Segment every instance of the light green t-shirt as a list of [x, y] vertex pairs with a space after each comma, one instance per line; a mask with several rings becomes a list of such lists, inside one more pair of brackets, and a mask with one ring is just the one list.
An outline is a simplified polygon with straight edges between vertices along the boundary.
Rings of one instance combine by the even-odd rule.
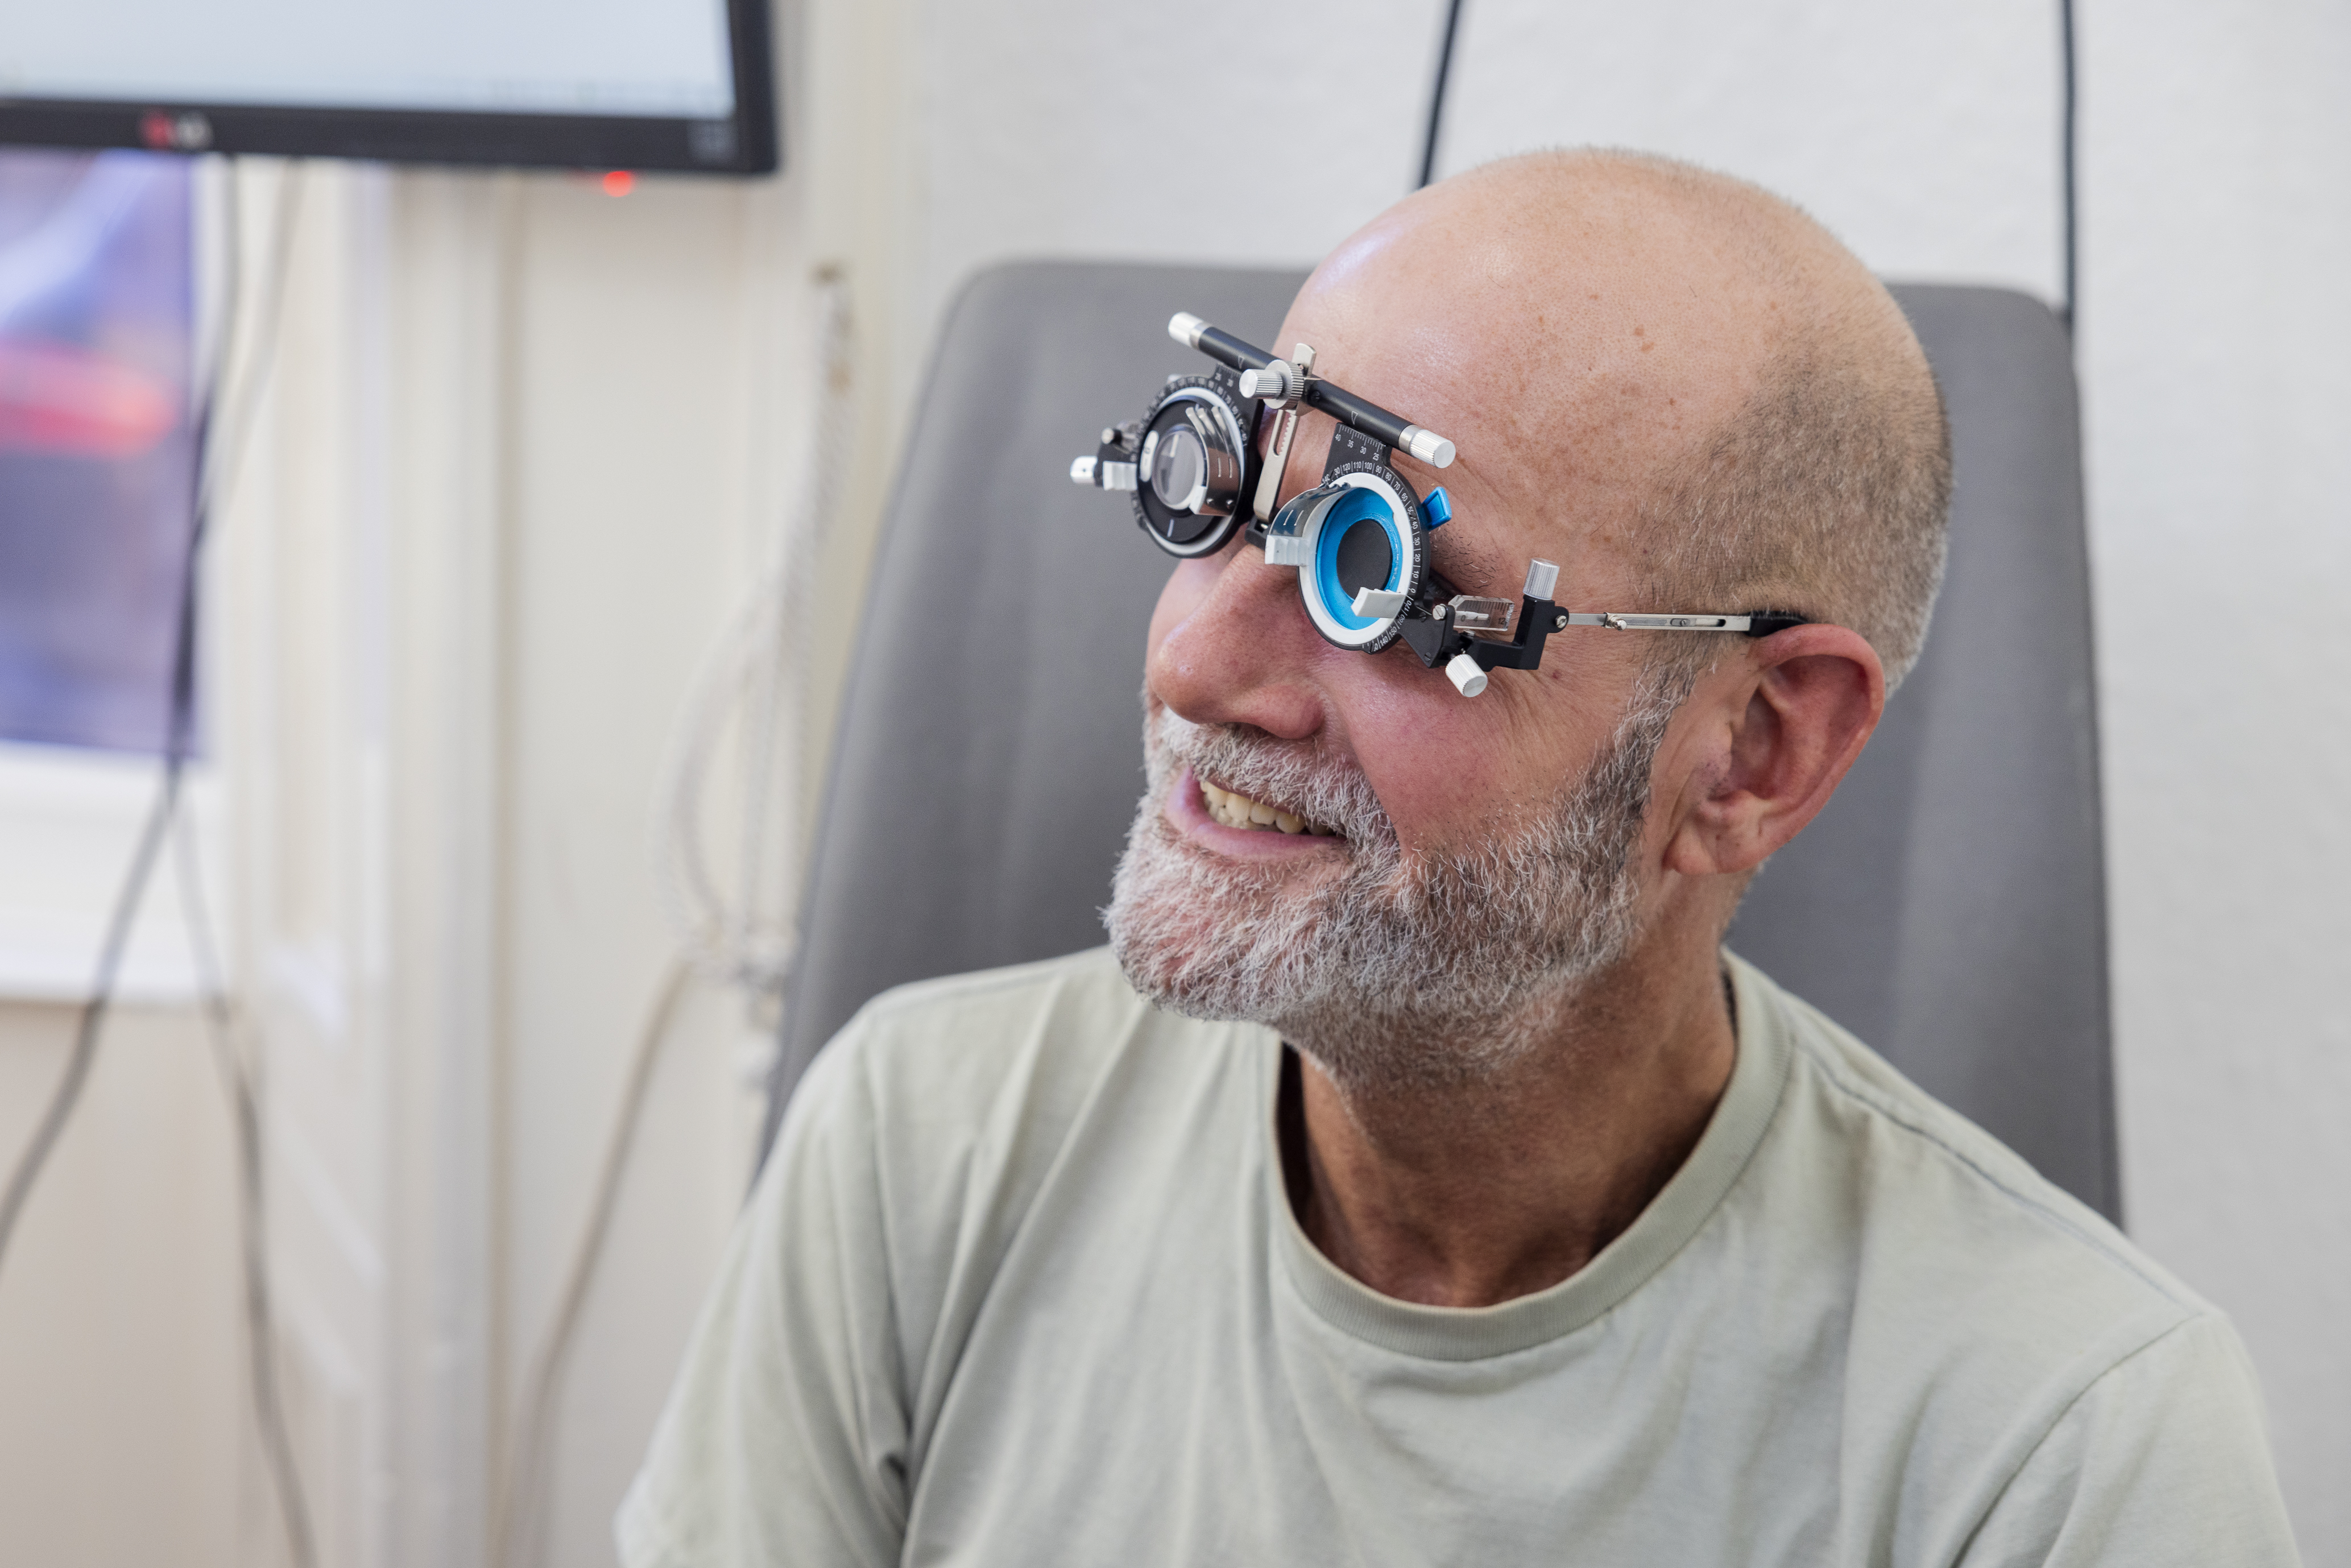
[[1635, 1224], [1581, 1271], [1552, 1289], [1484, 1310], [1433, 1309], [1380, 1296], [1329, 1264], [1294, 1222], [1273, 1145], [1280, 1043], [1261, 1028], [1199, 1023], [1152, 1009], [1102, 953], [900, 989], [869, 1006], [820, 1058], [796, 1096], [617, 1529], [630, 1568], [872, 1565], [1495, 1564], [2289, 1564], [2295, 1561], [2243, 1352], [2226, 1322], [2097, 1218], [1753, 968], [1730, 958], [1740, 1038], [1733, 1076], [1695, 1152]]

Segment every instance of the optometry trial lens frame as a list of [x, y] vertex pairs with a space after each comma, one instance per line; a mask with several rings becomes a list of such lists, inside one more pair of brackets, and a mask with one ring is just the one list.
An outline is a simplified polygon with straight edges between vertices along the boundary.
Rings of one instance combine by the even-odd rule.
[[[1426, 535], [1451, 519], [1450, 499], [1440, 486], [1422, 498], [1390, 462], [1396, 448], [1439, 470], [1455, 461], [1455, 444], [1315, 376], [1313, 349], [1301, 342], [1287, 362], [1184, 312], [1169, 321], [1170, 337], [1218, 362], [1207, 376], [1171, 375], [1144, 419], [1102, 429], [1096, 455], [1075, 459], [1069, 473], [1074, 483], [1132, 495], [1135, 521], [1163, 551], [1183, 559], [1214, 554], [1238, 534], [1273, 566], [1297, 569], [1303, 603], [1319, 633], [1335, 645], [1374, 653], [1401, 640], [1428, 668], [1441, 667], [1464, 696], [1480, 695], [1493, 668], [1538, 668], [1548, 635], [1573, 626], [1645, 631], [1735, 632], [1760, 638], [1804, 622], [1787, 614], [1645, 613], [1563, 612], [1552, 601], [1559, 568], [1542, 559], [1530, 561], [1520, 602], [1462, 594], [1428, 564]], [[1301, 411], [1311, 406], [1338, 421], [1320, 482], [1285, 504], [1277, 505]], [[1255, 438], [1263, 414], [1273, 420], [1265, 452]]]

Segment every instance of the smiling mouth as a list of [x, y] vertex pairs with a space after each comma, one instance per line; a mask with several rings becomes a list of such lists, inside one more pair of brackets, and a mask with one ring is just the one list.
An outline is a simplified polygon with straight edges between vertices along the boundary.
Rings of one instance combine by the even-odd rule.
[[1196, 779], [1209, 817], [1222, 826], [1245, 831], [1260, 831], [1325, 837], [1339, 837], [1331, 827], [1312, 822], [1291, 811], [1221, 787], [1202, 777]]

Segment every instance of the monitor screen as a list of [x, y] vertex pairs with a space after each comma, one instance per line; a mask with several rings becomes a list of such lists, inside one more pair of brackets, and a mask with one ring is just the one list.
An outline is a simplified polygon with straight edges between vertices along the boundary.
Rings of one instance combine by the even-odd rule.
[[765, 0], [72, 0], [18, 8], [0, 33], [0, 142], [74, 147], [121, 146], [451, 162], [756, 172], [777, 166]]

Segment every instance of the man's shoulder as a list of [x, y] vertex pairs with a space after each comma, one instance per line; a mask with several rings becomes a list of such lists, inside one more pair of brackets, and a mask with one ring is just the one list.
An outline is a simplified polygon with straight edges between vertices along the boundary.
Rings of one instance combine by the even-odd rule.
[[1824, 1016], [1745, 966], [1735, 966], [1742, 1003], [1766, 1014], [1788, 1067], [1781, 1104], [1727, 1230], [1740, 1253], [1771, 1258], [1754, 1294], [1766, 1322], [1747, 1326], [1802, 1360], [1807, 1330], [1825, 1321], [1841, 1325], [1832, 1404], [1855, 1488], [1906, 1501], [1895, 1526], [1899, 1543], [1975, 1542], [1967, 1560], [2039, 1560], [2070, 1519], [2111, 1509], [2112, 1561], [2187, 1561], [2214, 1544], [2210, 1521], [2235, 1517], [2247, 1561], [2293, 1561], [2268, 1467], [2251, 1365], [2228, 1320], [2091, 1209], [2049, 1182], [1988, 1133], [1938, 1102]]
[[854, 1016], [854, 1020], [919, 1016], [943, 1008], [955, 1009], [969, 1003], [1017, 1007], [1040, 1005], [1060, 996], [1074, 993], [1142, 1003], [1142, 999], [1128, 985], [1108, 946], [1098, 946], [1050, 958], [959, 973], [898, 985], [873, 997]]
[[855, 1144], [854, 1155], [905, 1206], [937, 1205], [942, 1223], [977, 1198], [1001, 1213], [1024, 1209], [1084, 1126], [1114, 1122], [1117, 1136], [1101, 1142], [1130, 1165], [1183, 1134], [1160, 1110], [1200, 1094], [1225, 1092], [1251, 1075], [1271, 1044], [1259, 1030], [1193, 1020], [1155, 1009], [1132, 989], [1106, 948], [1060, 958], [919, 982], [893, 989], [867, 1003], [822, 1051], [787, 1115], [784, 1136], [831, 1136]]
[[1782, 1243], [1848, 1282], [1848, 1373], [1907, 1405], [1934, 1407], [1967, 1425], [2055, 1418], [2102, 1378], [2188, 1324], [2231, 1335], [2222, 1316], [2093, 1210], [2049, 1181], [1991, 1134], [1928, 1094], [1843, 1028], [1743, 965], [1741, 998], [1763, 1006], [1785, 1037], [1789, 1076], [1775, 1127], [1758, 1155], [1781, 1198], [1771, 1210]]
[[1033, 1092], [1037, 1078], [1090, 1080], [1123, 1056], [1140, 1050], [1158, 1057], [1169, 1044], [1209, 1045], [1228, 1030], [1155, 1009], [1133, 989], [1107, 948], [1097, 948], [1051, 959], [919, 981], [895, 988], [865, 1003], [826, 1051], [848, 1058], [872, 1088], [944, 1106], [993, 1099], [1008, 1087]]
[[1792, 1046], [1793, 1077], [1805, 1097], [1792, 1108], [1799, 1117], [1812, 1116], [1868, 1175], [1867, 1196], [1877, 1205], [1917, 1222], [1988, 1226], [1986, 1239], [2048, 1241], [2047, 1258], [2115, 1281], [2126, 1295], [2155, 1299], [2189, 1312], [2206, 1305], [2099, 1214], [2047, 1178], [1986, 1130], [1933, 1097], [1827, 1015], [1757, 974], [1777, 1005]]

